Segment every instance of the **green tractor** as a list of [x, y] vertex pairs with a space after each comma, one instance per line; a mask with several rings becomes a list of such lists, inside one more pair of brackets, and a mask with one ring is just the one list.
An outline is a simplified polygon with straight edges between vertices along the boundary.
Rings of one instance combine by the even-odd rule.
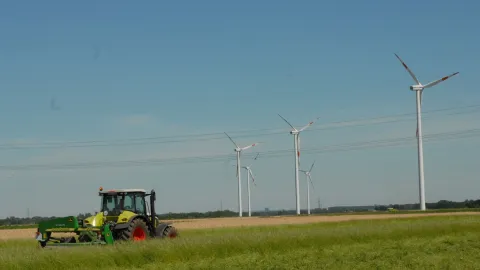
[[[35, 238], [40, 243], [41, 247], [45, 247], [49, 242], [53, 245], [82, 245], [105, 244], [112, 244], [116, 241], [142, 241], [148, 238], [174, 238], [178, 235], [176, 228], [172, 226], [170, 222], [161, 222], [156, 215], [155, 210], [155, 205], [156, 195], [154, 189], [149, 193], [142, 189], [117, 189], [104, 191], [101, 186], [98, 193], [101, 198], [101, 210], [93, 216], [81, 220], [74, 216], [61, 217], [41, 222], [38, 225], [37, 232]], [[77, 237], [73, 236], [56, 238], [51, 235], [54, 233], [75, 233]], [[149, 206], [146, 197], [149, 197], [150, 204]]]

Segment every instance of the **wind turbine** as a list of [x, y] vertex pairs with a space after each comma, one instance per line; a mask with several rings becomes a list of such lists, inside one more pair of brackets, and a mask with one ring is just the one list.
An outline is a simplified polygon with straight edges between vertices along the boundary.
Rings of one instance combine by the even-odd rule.
[[[254, 177], [250, 168], [251, 167], [251, 163], [250, 165], [242, 167], [243, 168], [247, 170], [247, 181], [248, 199], [248, 216], [251, 217], [251, 195], [250, 188], [250, 175], [252, 179], [252, 183], [256, 186]], [[257, 152], [257, 156], [253, 159], [255, 160], [257, 159], [259, 154]]]
[[413, 79], [416, 84], [410, 86], [410, 90], [416, 91], [416, 99], [417, 121], [417, 132], [416, 136], [417, 138], [418, 160], [419, 186], [419, 192], [420, 208], [422, 211], [426, 210], [425, 192], [424, 175], [423, 150], [422, 129], [421, 112], [422, 94], [424, 89], [434, 86], [441, 82], [446, 80], [458, 74], [460, 72], [456, 72], [437, 80], [430, 82], [425, 85], [421, 84], [414, 74], [410, 69], [396, 53], [395, 55], [405, 68]]
[[313, 189], [314, 187], [313, 182], [311, 178], [311, 172], [314, 166], [315, 162], [316, 161], [314, 161], [311, 166], [309, 171], [301, 170], [299, 171], [303, 172], [306, 176], [307, 184], [307, 212], [309, 216], [310, 214], [310, 191], [309, 187], [311, 183]]
[[241, 152], [252, 147], [256, 146], [257, 143], [252, 144], [242, 148], [237, 145], [229, 135], [225, 132], [226, 136], [230, 139], [235, 146], [236, 148], [233, 150], [236, 152], [237, 158], [237, 166], [236, 164], [237, 169], [238, 189], [238, 205], [239, 217], [242, 217], [242, 203], [241, 184], [241, 175], [240, 168], [241, 170], [240, 161]]
[[295, 158], [295, 178], [296, 200], [296, 214], [300, 216], [300, 206], [299, 185], [299, 162], [300, 150], [299, 152], [300, 145], [300, 141], [299, 136], [300, 132], [301, 132], [312, 125], [315, 121], [319, 119], [319, 117], [318, 117], [313, 121], [310, 122], [305, 126], [298, 130], [292, 125], [283, 117], [279, 114], [278, 114], [292, 129], [289, 134], [292, 134], [294, 138]]

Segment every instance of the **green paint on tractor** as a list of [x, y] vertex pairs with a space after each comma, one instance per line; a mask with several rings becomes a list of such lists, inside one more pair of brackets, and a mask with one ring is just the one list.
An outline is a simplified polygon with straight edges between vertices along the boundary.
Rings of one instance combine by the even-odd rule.
[[[156, 195], [154, 189], [149, 193], [141, 189], [119, 189], [104, 191], [100, 188], [99, 196], [101, 197], [101, 211], [94, 215], [81, 220], [74, 216], [61, 217], [43, 221], [38, 224], [37, 232], [35, 237], [42, 247], [49, 245], [58, 246], [104, 245], [109, 245], [113, 244], [117, 241], [142, 241], [151, 238], [175, 238], [178, 234], [176, 228], [171, 225], [171, 223], [161, 222], [155, 214], [155, 205]], [[54, 233], [69, 233], [73, 235], [65, 237], [55, 237]], [[150, 196], [150, 208], [145, 199]]]

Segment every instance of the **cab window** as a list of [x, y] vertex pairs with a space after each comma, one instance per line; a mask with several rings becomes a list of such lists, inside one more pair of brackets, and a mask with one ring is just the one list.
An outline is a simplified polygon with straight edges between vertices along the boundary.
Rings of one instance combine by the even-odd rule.
[[123, 209], [129, 211], [134, 211], [135, 207], [135, 203], [134, 196], [133, 194], [126, 194], [124, 200], [124, 202]]
[[143, 196], [143, 194], [136, 194], [135, 199], [135, 212], [139, 214], [145, 214], [145, 206]]
[[109, 211], [114, 211], [117, 204], [117, 196], [115, 195], [104, 195], [103, 198], [103, 207], [102, 211], [106, 211], [111, 212]]

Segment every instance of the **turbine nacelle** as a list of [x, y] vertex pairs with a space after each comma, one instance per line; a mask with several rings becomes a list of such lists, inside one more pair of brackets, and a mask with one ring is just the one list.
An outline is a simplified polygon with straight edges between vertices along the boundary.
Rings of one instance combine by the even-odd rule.
[[410, 90], [415, 91], [421, 91], [425, 88], [424, 87], [423, 85], [412, 85], [411, 87], [410, 85]]
[[319, 117], [318, 117], [313, 121], [310, 122], [305, 126], [300, 129], [297, 129], [283, 117], [279, 114], [277, 115], [284, 120], [292, 129], [290, 132], [291, 135], [296, 135], [298, 134], [309, 127], [315, 123], [315, 121], [319, 119]]
[[236, 147], [234, 150], [236, 152], [240, 152], [242, 151], [256, 146], [259, 143], [254, 143], [250, 145], [243, 147], [238, 146], [234, 140], [225, 132], [224, 132], [225, 134]]

